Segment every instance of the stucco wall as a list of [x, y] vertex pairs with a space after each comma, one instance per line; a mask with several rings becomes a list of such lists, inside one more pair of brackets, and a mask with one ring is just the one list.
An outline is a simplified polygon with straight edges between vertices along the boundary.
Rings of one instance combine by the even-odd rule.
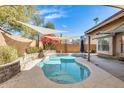
[[36, 46], [36, 40], [32, 40], [32, 41], [29, 46], [32, 47]]
[[80, 44], [59, 44], [57, 45], [56, 46], [56, 52], [70, 53], [79, 53], [80, 51]]
[[[31, 40], [23, 37], [17, 36], [15, 36], [15, 37], [7, 33], [5, 33], [5, 32], [0, 30], [0, 45], [7, 45], [12, 46], [16, 48], [20, 56], [21, 56], [25, 53], [27, 48], [30, 47], [35, 47], [37, 44], [36, 40]], [[41, 41], [39, 44], [39, 45], [42, 49], [43, 47], [43, 45]]]
[[20, 42], [7, 36], [4, 32], [2, 35], [4, 36], [5, 41], [7, 45], [12, 46], [16, 48], [20, 56], [24, 54], [26, 49], [28, 48], [31, 42]]
[[[32, 47], [38, 46], [37, 45], [37, 41], [36, 40], [32, 40], [32, 41], [29, 46]], [[40, 40], [39, 44], [39, 48], [40, 46], [43, 50], [43, 44]]]
[[120, 57], [124, 57], [124, 53], [121, 52], [121, 37], [124, 36], [124, 33], [120, 33], [116, 35], [116, 55]]
[[[96, 44], [91, 44], [90, 47], [90, 52], [96, 52]], [[85, 44], [84, 46], [85, 52], [88, 52], [88, 48], [89, 48], [88, 44]]]
[[4, 38], [1, 32], [1, 29], [0, 32], [0, 46], [6, 45], [6, 43]]

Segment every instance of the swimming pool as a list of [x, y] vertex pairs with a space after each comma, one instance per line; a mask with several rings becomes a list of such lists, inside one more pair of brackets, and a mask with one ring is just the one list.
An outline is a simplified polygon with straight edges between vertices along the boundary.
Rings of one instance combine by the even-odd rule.
[[83, 80], [84, 80], [89, 77], [90, 73], [89, 69], [87, 67], [76, 62], [75, 63], [75, 58], [78, 57], [82, 57], [82, 55], [80, 54], [54, 54], [52, 55], [51, 55], [47, 58], [38, 64], [38, 65], [43, 71], [46, 77], [52, 81], [53, 81], [60, 84], [70, 84], [82, 81]]

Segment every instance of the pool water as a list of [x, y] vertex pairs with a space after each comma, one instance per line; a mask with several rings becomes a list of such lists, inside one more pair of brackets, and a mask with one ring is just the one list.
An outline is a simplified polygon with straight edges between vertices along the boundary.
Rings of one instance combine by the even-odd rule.
[[71, 55], [65, 54], [55, 54], [50, 56], [48, 56], [50, 57], [44, 60], [44, 61], [39, 63], [39, 65], [43, 71], [46, 77], [52, 81], [53, 81], [60, 84], [69, 84], [79, 82], [86, 79], [90, 74], [90, 72], [88, 68], [76, 62], [75, 63], [75, 59], [76, 57], [80, 57], [83, 55], [74, 54], [76, 55], [71, 54], [73, 55], [69, 54]]

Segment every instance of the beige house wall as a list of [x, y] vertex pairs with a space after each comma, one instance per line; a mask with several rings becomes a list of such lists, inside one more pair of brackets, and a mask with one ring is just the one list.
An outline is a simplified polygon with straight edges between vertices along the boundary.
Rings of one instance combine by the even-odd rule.
[[[91, 44], [90, 47], [90, 52], [96, 52], [96, 44]], [[85, 44], [84, 47], [85, 52], [88, 52], [88, 48], [89, 48], [88, 44]]]
[[[116, 56], [121, 57], [119, 56], [124, 57], [124, 53], [121, 53], [121, 44], [120, 39], [121, 41], [121, 36], [124, 35], [124, 32], [123, 34], [121, 33], [119, 34], [118, 34], [110, 38], [110, 51], [109, 52], [105, 51], [107, 52], [99, 51], [98, 50], [96, 45], [97, 54], [100, 55], [98, 54], [102, 55], [100, 54], [111, 56]], [[97, 29], [92, 31], [93, 32], [88, 32], [90, 33], [86, 34], [87, 37], [87, 35], [91, 35], [92, 38], [97, 32], [103, 32], [108, 31], [106, 32], [113, 31], [110, 29], [115, 28], [121, 25], [122, 24], [124, 24], [124, 16], [122, 16], [122, 18], [121, 16], [118, 20], [117, 18], [116, 20], [109, 23]], [[95, 41], [91, 40], [91, 47], [92, 45], [94, 42]], [[97, 42], [96, 40], [96, 44], [97, 46]], [[122, 14], [124, 15], [124, 13]]]
[[120, 33], [116, 35], [116, 46], [115, 44], [116, 48], [115, 51], [116, 49], [116, 55], [120, 57], [124, 57], [124, 53], [121, 52], [121, 37], [124, 36], [124, 33]]

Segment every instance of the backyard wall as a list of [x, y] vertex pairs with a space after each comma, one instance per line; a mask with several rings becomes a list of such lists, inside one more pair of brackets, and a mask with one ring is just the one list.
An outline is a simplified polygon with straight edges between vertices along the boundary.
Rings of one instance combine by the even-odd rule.
[[2, 46], [7, 45], [3, 36], [1, 32], [2, 32], [0, 29], [0, 46]]
[[12, 46], [16, 48], [20, 56], [24, 54], [26, 49], [27, 49], [30, 44], [32, 41], [28, 42], [23, 41], [25, 42], [21, 41], [17, 40], [18, 39], [13, 38], [9, 35], [5, 33], [2, 33], [3, 36], [7, 45]]
[[3, 65], [0, 65], [0, 83], [4, 82], [8, 80], [12, 77], [16, 75], [16, 74], [20, 72], [20, 61], [17, 61]]
[[[35, 47], [37, 43], [37, 41], [36, 40], [32, 40], [19, 36], [12, 36], [12, 35], [0, 30], [0, 45], [7, 45], [12, 46], [16, 48], [20, 56], [21, 56], [25, 53], [27, 48], [30, 47]], [[39, 45], [42, 49], [43, 47], [42, 42], [40, 42]]]
[[[29, 46], [31, 47], [35, 47], [37, 44], [37, 40], [32, 40], [32, 41]], [[40, 40], [39, 45], [39, 47], [43, 49], [43, 44]]]
[[69, 53], [79, 53], [80, 51], [80, 44], [57, 44], [56, 47], [56, 52], [57, 52], [60, 53], [58, 52]]

